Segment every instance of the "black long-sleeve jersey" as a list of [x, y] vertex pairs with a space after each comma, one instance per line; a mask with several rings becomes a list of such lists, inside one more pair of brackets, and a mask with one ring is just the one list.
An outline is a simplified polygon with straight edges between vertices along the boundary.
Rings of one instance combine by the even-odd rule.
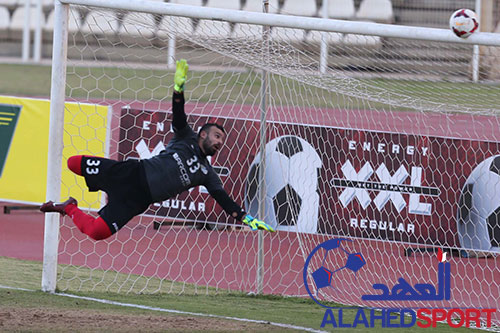
[[159, 202], [168, 199], [189, 189], [201, 185], [205, 186], [210, 194], [226, 212], [240, 221], [245, 214], [240, 206], [232, 200], [224, 189], [219, 178], [198, 145], [198, 136], [187, 123], [187, 117], [184, 110], [184, 98], [183, 93], [174, 93], [172, 102], [173, 116], [172, 124], [174, 131], [174, 136], [169, 142], [164, 151], [151, 158], [143, 160], [145, 173], [153, 202]]

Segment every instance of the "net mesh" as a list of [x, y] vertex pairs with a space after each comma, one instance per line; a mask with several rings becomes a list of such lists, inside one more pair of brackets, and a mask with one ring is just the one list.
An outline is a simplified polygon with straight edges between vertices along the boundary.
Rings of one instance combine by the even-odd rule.
[[[415, 306], [497, 308], [500, 297], [496, 252], [500, 241], [499, 207], [500, 163], [498, 104], [500, 93], [498, 48], [480, 46], [479, 82], [472, 82], [473, 46], [291, 29], [157, 15], [75, 6], [71, 6], [67, 77], [67, 100], [109, 106], [108, 135], [93, 138], [105, 145], [109, 157], [121, 160], [146, 158], [159, 153], [170, 138], [171, 100], [173, 85], [173, 59], [186, 58], [191, 66], [185, 92], [188, 121], [194, 130], [209, 120], [225, 125], [228, 136], [225, 146], [211, 161], [227, 192], [250, 213], [259, 215], [259, 173], [265, 173], [264, 219], [280, 230], [277, 234], [263, 234], [263, 293], [306, 296], [308, 291], [320, 301], [333, 301], [351, 305], [402, 306], [400, 301], [361, 301], [361, 295], [373, 293], [372, 284], [405, 279], [412, 285], [437, 280], [438, 264], [434, 250], [438, 247], [446, 248], [452, 265], [451, 300], [418, 301]], [[258, 234], [242, 227], [218, 207], [202, 186], [153, 206], [106, 241], [94, 242], [78, 231], [69, 218], [64, 218], [61, 229], [58, 288], [64, 290], [104, 290], [124, 292], [214, 293], [229, 290], [258, 291]], [[94, 214], [100, 204], [86, 200], [86, 186], [75, 177], [75, 184], [62, 184], [69, 195], [77, 196], [81, 207]], [[328, 41], [328, 65], [326, 71], [320, 72], [320, 41]], [[337, 246], [313, 248], [332, 237], [350, 237]], [[65, 159], [69, 158], [73, 140], [79, 140], [74, 134], [65, 141]], [[266, 150], [260, 153], [260, 134], [265, 130]], [[305, 262], [307, 266], [306, 290], [302, 274]], [[366, 266], [355, 270], [361, 257]], [[263, 110], [268, 121], [262, 129]]]

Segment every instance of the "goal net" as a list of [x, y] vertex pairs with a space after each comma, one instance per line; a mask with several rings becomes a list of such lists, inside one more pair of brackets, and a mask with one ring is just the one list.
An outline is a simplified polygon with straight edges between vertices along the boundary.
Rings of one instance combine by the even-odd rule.
[[[362, 300], [363, 295], [376, 294], [372, 284], [387, 283], [390, 289], [401, 277], [411, 285], [429, 283], [438, 288], [439, 273], [438, 248], [448, 253], [444, 257], [451, 266], [450, 294], [437, 300], [416, 300], [411, 307], [497, 308], [500, 297], [497, 256], [500, 244], [500, 128], [499, 115], [500, 48], [448, 42], [429, 41], [343, 32], [326, 32], [279, 26], [252, 24], [167, 15], [76, 5], [70, 5], [65, 97], [67, 101], [109, 106], [107, 139], [94, 135], [90, 126], [64, 137], [63, 162], [77, 152], [73, 147], [81, 140], [103, 144], [94, 153], [120, 160], [148, 158], [160, 152], [171, 137], [171, 101], [175, 60], [185, 58], [191, 67], [185, 89], [187, 121], [195, 131], [206, 122], [216, 122], [226, 127], [227, 139], [223, 149], [210, 160], [228, 193], [252, 215], [258, 216], [279, 230], [276, 234], [252, 232], [224, 213], [202, 186], [151, 207], [107, 240], [96, 242], [81, 234], [68, 217], [61, 218], [57, 283], [59, 290], [99, 290], [140, 293], [212, 293], [230, 290], [313, 297], [318, 300], [377, 307], [409, 305], [397, 300]], [[85, 184], [76, 176], [72, 182], [62, 184], [62, 196], [76, 196], [82, 209], [94, 214], [106, 198], [89, 197]], [[315, 247], [333, 238], [347, 238], [339, 243]], [[74, 117], [97, 117], [83, 112]], [[500, 324], [500, 318], [494, 314], [493, 323]], [[65, 119], [67, 127], [73, 119]]]

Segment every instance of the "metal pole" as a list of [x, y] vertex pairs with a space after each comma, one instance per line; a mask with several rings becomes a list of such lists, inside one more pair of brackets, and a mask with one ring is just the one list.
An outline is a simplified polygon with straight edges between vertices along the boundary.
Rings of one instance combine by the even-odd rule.
[[36, 5], [36, 18], [35, 22], [36, 24], [35, 28], [34, 41], [34, 49], [33, 58], [35, 62], [40, 62], [41, 58], [42, 38], [42, 25], [43, 19], [42, 4], [42, 0], [37, 0]]
[[[262, 220], [265, 218], [265, 197], [266, 193], [265, 184], [265, 168], [266, 164], [265, 157], [265, 148], [267, 140], [266, 132], [266, 127], [268, 96], [268, 72], [263, 69], [261, 80], [261, 101], [260, 106], [261, 110], [260, 125], [260, 155], [261, 157], [259, 165], [259, 211], [258, 218]], [[264, 235], [262, 230], [258, 230], [258, 250], [256, 282], [257, 284], [257, 294], [262, 294], [263, 290], [264, 260]], [[266, 56], [269, 46], [269, 26], [263, 26], [263, 44], [265, 49], [262, 56], [262, 61], [266, 62]], [[263, 0], [263, 12], [268, 14], [269, 0]]]
[[[53, 44], [50, 115], [49, 136], [47, 182], [46, 199], [49, 200], [59, 201], [60, 197], [61, 172], [63, 143], [64, 110], [68, 35], [68, 28], [69, 6], [63, 4], [56, 0], [55, 3], [54, 33]], [[54, 292], [56, 287], [57, 273], [57, 262], [59, 235], [59, 219], [60, 217], [58, 213], [45, 213], [45, 219], [43, 265], [42, 280], [42, 291]]]
[[[480, 55], [479, 44], [478, 46], [477, 44], [473, 46], [472, 67], [472, 76], [473, 82], [477, 83], [479, 79], [479, 61]], [[476, 0], [475, 3], [475, 12], [477, 13], [478, 17], [479, 29], [481, 29], [481, 0]]]
[[[328, 60], [328, 52], [327, 33], [325, 32], [321, 32], [321, 36], [322, 36], [321, 40], [320, 53], [320, 73], [325, 73], [327, 68]], [[329, 0], [323, 0], [322, 13], [322, 18], [327, 19], [328, 17], [328, 10]]]
[[25, 12], [23, 28], [22, 45], [22, 61], [26, 63], [29, 59], [30, 53], [30, 21], [31, 1], [29, 0], [25, 0]]
[[171, 69], [175, 68], [175, 55], [176, 33], [176, 17], [172, 16], [167, 16], [163, 19], [168, 19], [169, 21], [169, 25], [171, 33], [171, 35], [168, 42], [168, 48], [167, 55], [168, 57], [167, 62], [167, 66], [170, 70]]

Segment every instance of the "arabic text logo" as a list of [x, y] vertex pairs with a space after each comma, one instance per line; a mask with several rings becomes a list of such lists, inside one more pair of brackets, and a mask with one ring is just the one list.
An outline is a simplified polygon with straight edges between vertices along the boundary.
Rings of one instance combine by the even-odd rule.
[[375, 283], [372, 288], [375, 290], [381, 290], [381, 293], [363, 295], [361, 300], [368, 301], [427, 301], [450, 300], [451, 296], [450, 273], [450, 262], [443, 263], [446, 259], [446, 252], [443, 256], [442, 250], [438, 249], [438, 280], [437, 289], [432, 283], [416, 283], [413, 287], [402, 277], [398, 278], [398, 283], [393, 286], [390, 292], [388, 286], [382, 283]]

